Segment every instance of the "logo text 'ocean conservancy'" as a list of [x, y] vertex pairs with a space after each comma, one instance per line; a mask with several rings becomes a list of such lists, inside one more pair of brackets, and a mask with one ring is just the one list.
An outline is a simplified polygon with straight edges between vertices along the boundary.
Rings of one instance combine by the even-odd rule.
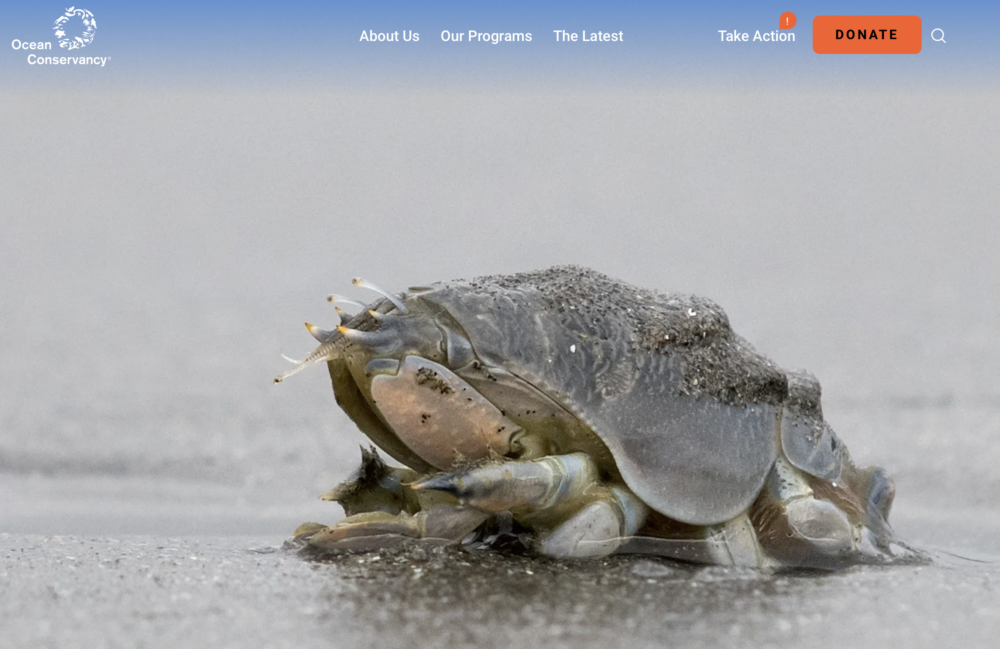
[[[64, 13], [56, 19], [53, 28], [53, 33], [60, 47], [70, 51], [83, 48], [92, 43], [96, 32], [96, 20], [90, 11], [70, 6]], [[28, 65], [86, 65], [104, 67], [111, 57], [81, 56], [40, 56], [32, 53], [27, 56]], [[16, 39], [12, 41], [12, 50], [52, 50], [52, 43], [43, 41], [32, 42]]]

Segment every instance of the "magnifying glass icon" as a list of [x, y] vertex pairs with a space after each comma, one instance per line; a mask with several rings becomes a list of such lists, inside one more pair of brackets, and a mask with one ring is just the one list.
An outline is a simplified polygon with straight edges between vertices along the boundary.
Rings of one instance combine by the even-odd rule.
[[[931, 37], [933, 41], [939, 42], [946, 43], [944, 34], [943, 30], [939, 28], [935, 28], [931, 33]], [[936, 36], [937, 33], [940, 33], [940, 36]]]

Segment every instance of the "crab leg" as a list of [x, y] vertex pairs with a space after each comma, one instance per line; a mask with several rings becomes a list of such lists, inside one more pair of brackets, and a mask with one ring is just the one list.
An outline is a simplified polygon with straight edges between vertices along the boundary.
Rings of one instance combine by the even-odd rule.
[[459, 543], [490, 516], [488, 512], [457, 504], [452, 496], [437, 492], [414, 492], [408, 485], [418, 476], [412, 469], [388, 466], [384, 463], [373, 446], [370, 451], [362, 448], [362, 464], [350, 478], [319, 497], [323, 500], [340, 502], [348, 516], [332, 526], [305, 522], [294, 533], [295, 540], [314, 550], [330, 553], [376, 550], [412, 542], [442, 545]]
[[[444, 491], [457, 497], [460, 503], [495, 513], [510, 510], [521, 520], [541, 531], [538, 540], [538, 550], [545, 555], [557, 557], [593, 557], [610, 555], [629, 537], [636, 533], [645, 520], [648, 509], [636, 496], [623, 487], [601, 484], [598, 470], [592, 459], [582, 452], [568, 455], [549, 456], [533, 461], [512, 461], [479, 467], [463, 472], [439, 475], [412, 485], [411, 489]], [[545, 520], [559, 521], [553, 526], [545, 527]], [[562, 517], [555, 514], [561, 509], [570, 512]]]
[[641, 528], [649, 511], [647, 506], [627, 489], [620, 487], [605, 487], [606, 495], [594, 499], [555, 528], [542, 534], [538, 540], [538, 551], [548, 556], [562, 558], [593, 558], [606, 556], [615, 552]]
[[618, 549], [619, 553], [654, 555], [695, 563], [747, 567], [753, 567], [769, 573], [782, 565], [766, 553], [758, 540], [754, 526], [747, 514], [743, 513], [724, 523], [708, 526], [698, 526], [674, 532], [665, 536], [636, 536], [629, 539]]
[[359, 513], [348, 517], [329, 527], [308, 524], [301, 527], [295, 537], [313, 548], [328, 552], [369, 551], [399, 546], [415, 540], [436, 544], [457, 544], [491, 515], [475, 508], [458, 505], [440, 505], [411, 515], [406, 513], [392, 514], [381, 511]]
[[[834, 502], [818, 497], [806, 479], [782, 457], [778, 457], [761, 494], [751, 511], [754, 526], [758, 531], [761, 544], [766, 551], [786, 565], [823, 569], [834, 569], [847, 563], [878, 559], [880, 554], [877, 548], [878, 537], [860, 521], [851, 519], [850, 512], [857, 518], [861, 518], [860, 503], [841, 502], [847, 511]], [[877, 475], [885, 484], [874, 485], [883, 491], [891, 490], [891, 483], [881, 475]], [[881, 501], [892, 497], [880, 493]]]
[[518, 507], [529, 507], [533, 509], [548, 509], [562, 502], [583, 496], [588, 488], [598, 483], [598, 471], [593, 461], [586, 454], [576, 453], [571, 455], [549, 456], [533, 461], [513, 461], [491, 464], [461, 472], [441, 474], [411, 485], [412, 489], [444, 491], [457, 497], [459, 502], [492, 512], [502, 512]]

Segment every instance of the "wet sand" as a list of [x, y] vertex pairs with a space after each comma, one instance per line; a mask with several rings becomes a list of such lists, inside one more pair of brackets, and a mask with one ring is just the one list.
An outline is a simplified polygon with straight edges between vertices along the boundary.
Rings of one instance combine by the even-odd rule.
[[899, 643], [909, 647], [990, 647], [1000, 629], [1000, 567], [950, 559], [920, 567], [856, 568], [833, 574], [804, 573], [770, 576], [748, 569], [692, 566], [642, 557], [613, 557], [605, 560], [565, 562], [450, 549], [396, 551], [339, 558], [323, 562], [309, 561], [275, 544], [275, 538], [221, 537], [121, 537], [4, 535], [0, 535], [4, 587], [0, 600], [5, 639], [13, 646], [59, 647], [294, 646], [375, 647], [447, 646], [495, 647], [542, 643], [556, 647], [650, 646], [876, 647]]

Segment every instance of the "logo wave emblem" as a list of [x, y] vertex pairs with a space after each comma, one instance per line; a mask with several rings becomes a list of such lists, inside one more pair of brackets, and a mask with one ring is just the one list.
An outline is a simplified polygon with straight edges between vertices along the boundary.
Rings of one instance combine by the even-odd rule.
[[66, 10], [65, 14], [56, 19], [53, 29], [60, 47], [72, 50], [84, 47], [93, 41], [96, 30], [96, 24], [93, 14], [88, 10], [71, 7]]

